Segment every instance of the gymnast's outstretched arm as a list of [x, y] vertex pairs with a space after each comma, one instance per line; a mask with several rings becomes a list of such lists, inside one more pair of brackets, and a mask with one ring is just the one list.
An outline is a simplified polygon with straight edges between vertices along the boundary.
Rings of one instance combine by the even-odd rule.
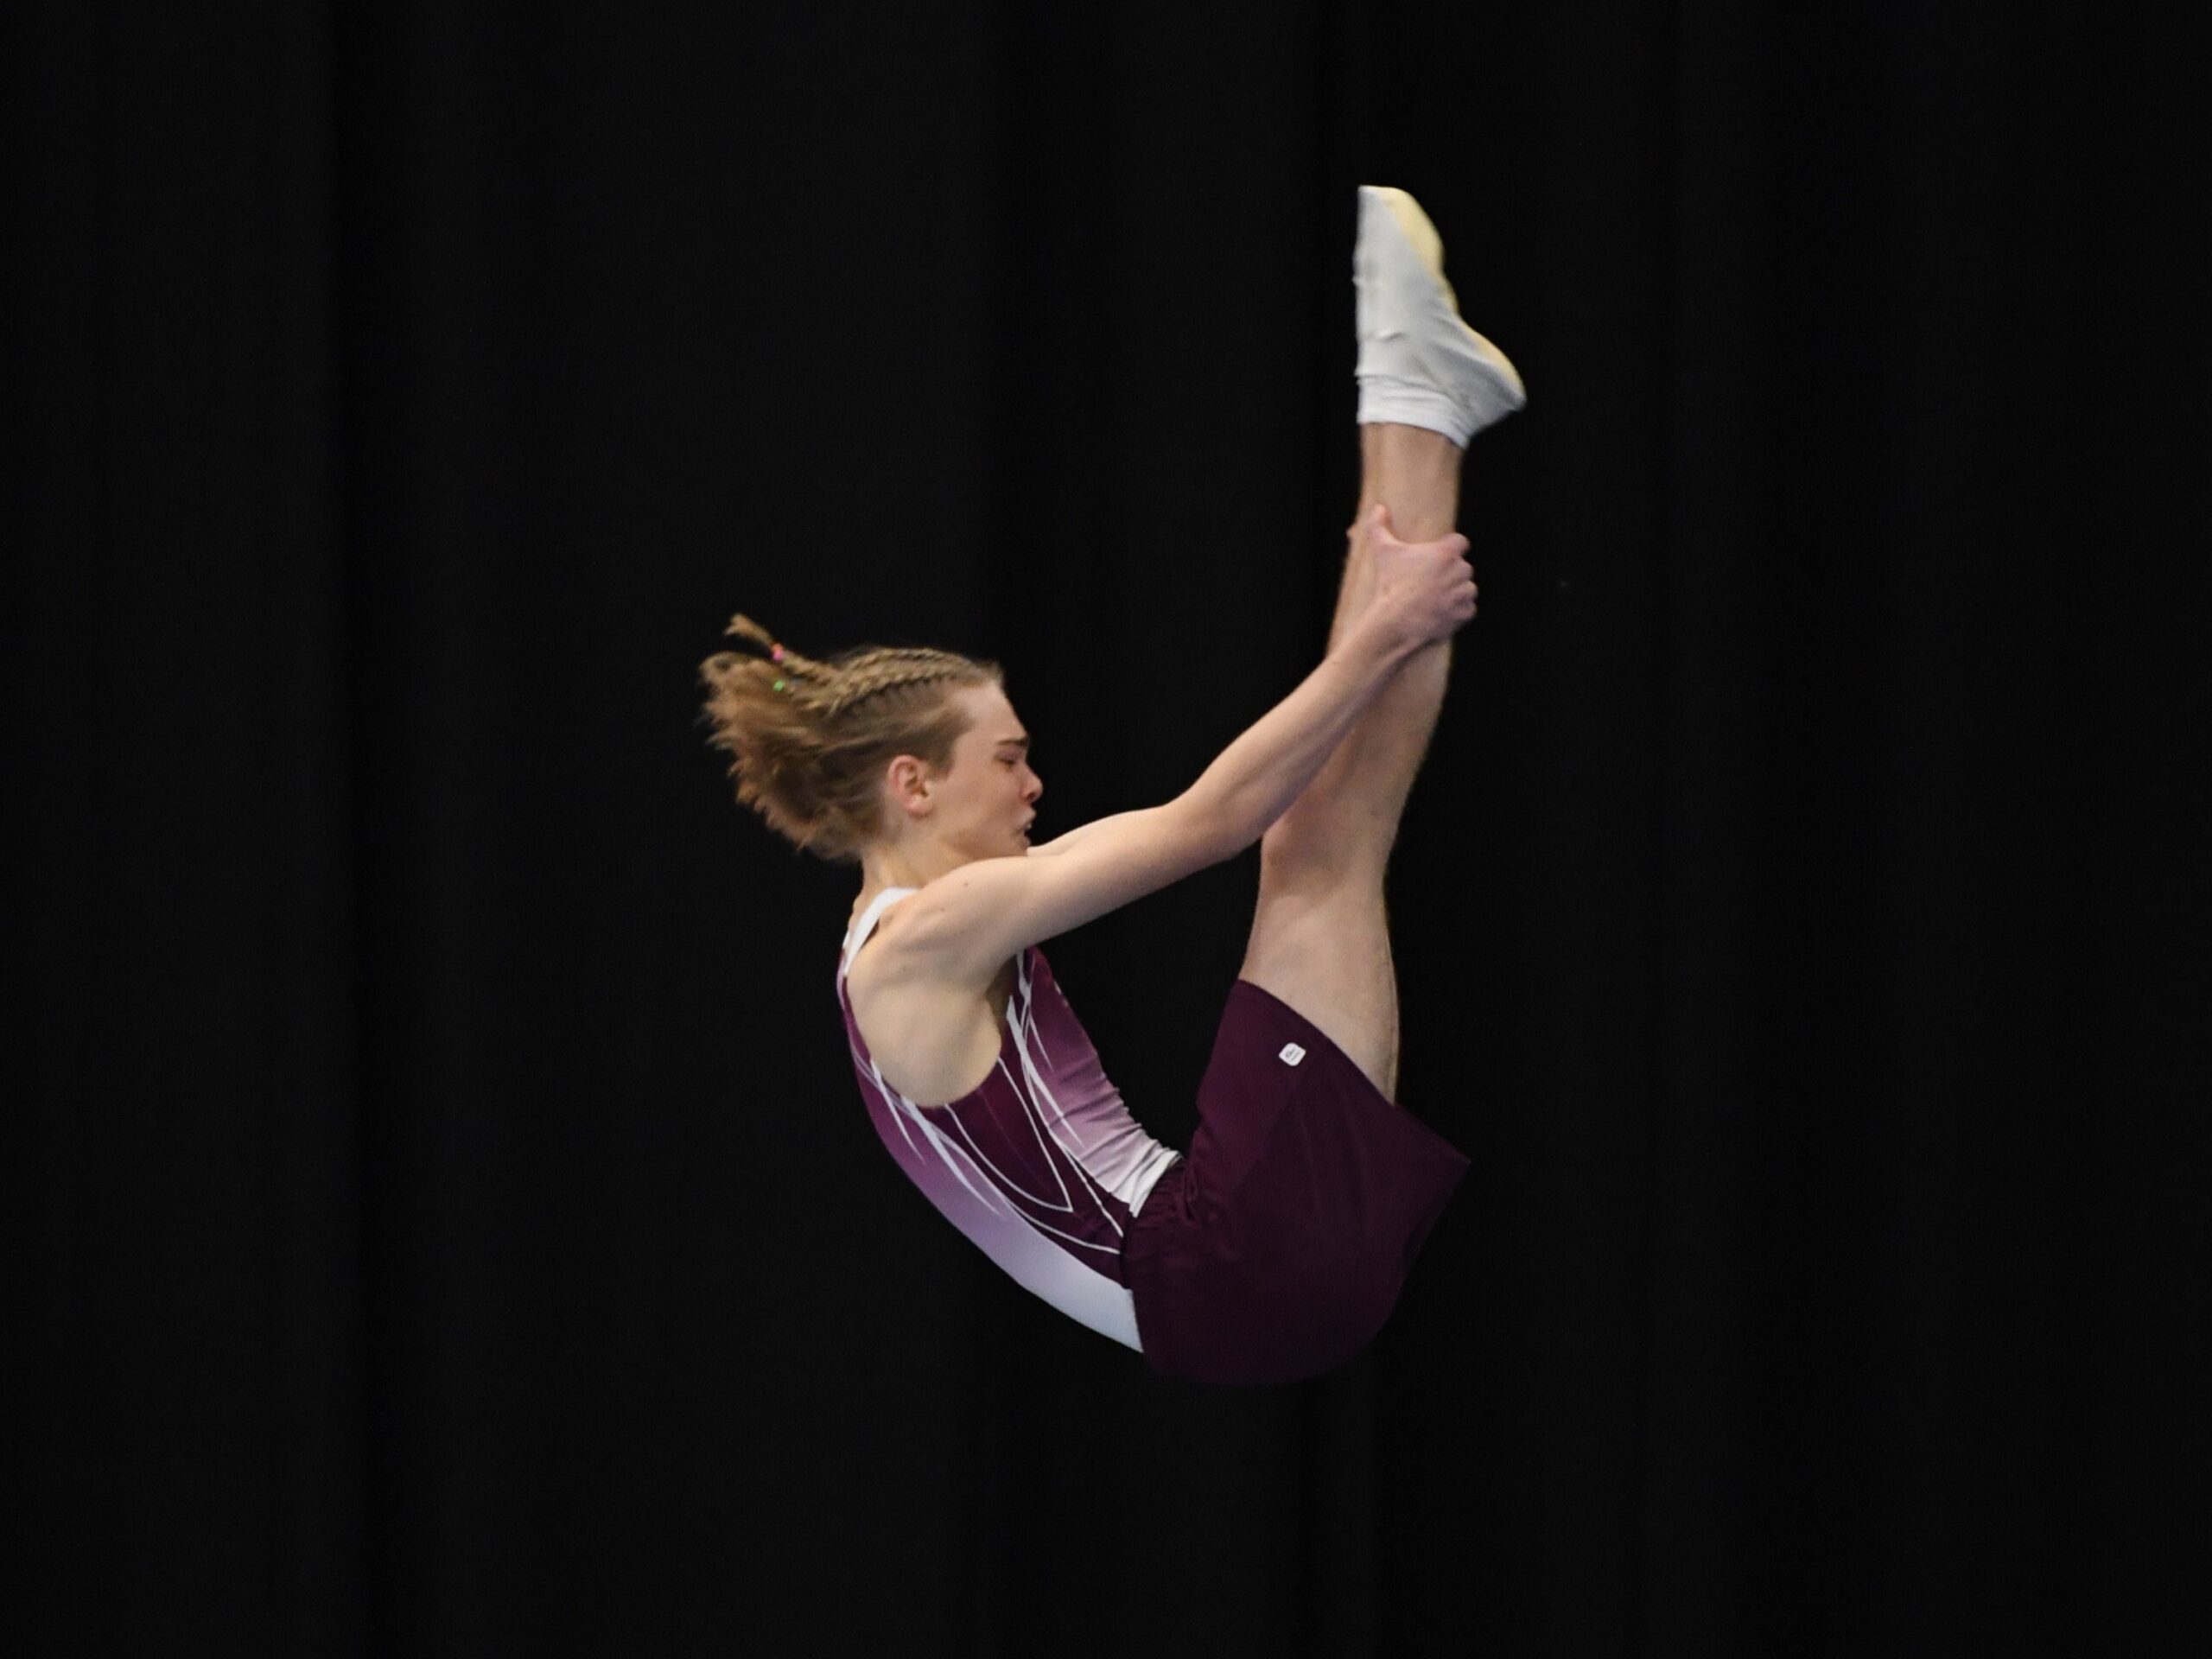
[[909, 901], [899, 951], [926, 959], [931, 974], [957, 983], [986, 986], [1012, 956], [1236, 855], [1255, 842], [1300, 794], [1408, 657], [1432, 640], [1448, 637], [1474, 614], [1474, 589], [1461, 536], [1421, 543], [1402, 543], [1389, 535], [1380, 508], [1374, 528], [1373, 581], [1359, 614], [1300, 687], [1232, 742], [1190, 788], [1166, 804], [1098, 819], [1023, 858], [979, 859], [930, 882]]

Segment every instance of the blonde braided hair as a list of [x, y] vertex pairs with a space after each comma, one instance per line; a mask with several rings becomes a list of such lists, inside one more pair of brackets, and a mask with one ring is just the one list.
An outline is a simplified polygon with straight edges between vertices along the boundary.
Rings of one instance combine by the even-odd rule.
[[747, 616], [734, 615], [724, 632], [758, 649], [722, 651], [706, 658], [698, 671], [708, 692], [702, 718], [714, 727], [709, 745], [729, 752], [738, 800], [796, 848], [842, 864], [859, 864], [863, 846], [884, 834], [883, 772], [892, 758], [909, 753], [939, 772], [950, 768], [954, 745], [970, 723], [949, 691], [971, 686], [1004, 683], [1000, 664], [932, 648], [862, 646], [820, 661], [796, 652]]

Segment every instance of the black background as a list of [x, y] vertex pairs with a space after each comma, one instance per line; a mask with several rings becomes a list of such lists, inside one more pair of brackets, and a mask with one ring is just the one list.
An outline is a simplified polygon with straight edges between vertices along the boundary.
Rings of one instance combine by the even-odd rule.
[[[1041, 5], [43, 4], [4, 24], [12, 253], [6, 619], [14, 1132], [22, 1152], [18, 1596], [48, 1654], [702, 1654], [734, 1651], [1075, 1654], [2132, 1654], [2180, 1649], [2207, 1558], [2202, 1110], [2207, 504], [2206, 97], [2179, 26], [2074, 6], [1287, 4], [1202, 11]], [[699, 722], [694, 669], [738, 609], [804, 649], [931, 642], [1001, 660], [1046, 783], [1038, 836], [1171, 795], [1303, 675], [1320, 649], [1356, 483], [1349, 264], [1357, 183], [1410, 188], [1439, 224], [1463, 308], [1527, 375], [1529, 409], [1475, 442], [1462, 514], [1483, 595], [1391, 871], [1408, 1105], [1475, 1160], [1388, 1328], [1349, 1370], [1274, 1391], [1179, 1386], [1014, 1288], [904, 1184], [859, 1109], [831, 984], [855, 876], [794, 856], [736, 809]], [[1141, 1121], [1179, 1145], [1255, 892], [1252, 853], [1052, 944], [1050, 956]]]

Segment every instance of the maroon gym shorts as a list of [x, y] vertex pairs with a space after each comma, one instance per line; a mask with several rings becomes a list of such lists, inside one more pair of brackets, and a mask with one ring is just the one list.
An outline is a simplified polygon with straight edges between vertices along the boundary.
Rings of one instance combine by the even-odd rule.
[[1152, 1188], [1123, 1242], [1123, 1261], [1145, 1358], [1156, 1373], [1213, 1383], [1261, 1384], [1304, 1380], [1344, 1365], [1367, 1344], [1391, 1312], [1411, 1263], [1469, 1166], [1459, 1151], [1388, 1098], [1334, 1042], [1284, 1001], [1242, 978], [1232, 988], [1198, 1099], [1199, 1122], [1188, 1152]]

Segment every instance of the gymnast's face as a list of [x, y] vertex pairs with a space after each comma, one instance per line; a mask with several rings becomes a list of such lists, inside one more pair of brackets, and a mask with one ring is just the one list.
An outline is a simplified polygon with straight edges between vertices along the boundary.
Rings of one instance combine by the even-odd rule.
[[995, 683], [962, 689], [952, 695], [968, 717], [969, 726], [954, 745], [950, 766], [931, 779], [928, 787], [932, 806], [928, 833], [948, 850], [965, 860], [1025, 855], [1031, 841], [1027, 833], [1043, 787], [1027, 760], [1029, 736], [1001, 690]]

